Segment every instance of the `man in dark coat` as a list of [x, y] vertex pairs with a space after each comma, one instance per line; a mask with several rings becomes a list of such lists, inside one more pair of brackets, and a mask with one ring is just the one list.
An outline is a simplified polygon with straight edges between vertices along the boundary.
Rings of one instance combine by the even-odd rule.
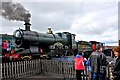
[[90, 65], [92, 69], [92, 80], [105, 80], [106, 78], [106, 67], [107, 63], [105, 54], [102, 52], [103, 48], [102, 45], [97, 45], [96, 47], [96, 51], [93, 52], [90, 56]]
[[116, 58], [115, 64], [113, 70], [113, 74], [114, 80], [120, 80], [120, 46], [116, 46], [118, 47], [115, 47], [113, 51], [114, 51], [114, 54]]

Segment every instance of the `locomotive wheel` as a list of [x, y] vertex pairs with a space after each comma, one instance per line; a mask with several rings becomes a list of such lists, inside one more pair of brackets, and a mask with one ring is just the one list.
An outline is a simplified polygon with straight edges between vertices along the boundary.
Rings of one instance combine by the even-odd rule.
[[21, 59], [24, 60], [31, 60], [32, 58], [32, 56], [21, 56]]

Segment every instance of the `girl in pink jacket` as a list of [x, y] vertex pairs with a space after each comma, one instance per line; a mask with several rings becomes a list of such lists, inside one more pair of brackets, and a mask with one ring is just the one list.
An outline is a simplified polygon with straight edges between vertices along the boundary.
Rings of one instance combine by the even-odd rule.
[[79, 54], [81, 53], [77, 54], [74, 60], [75, 61], [75, 65], [76, 75], [76, 79], [78, 80], [82, 80], [82, 78], [81, 74], [85, 69], [84, 63], [86, 60], [86, 59], [82, 57], [83, 56]]

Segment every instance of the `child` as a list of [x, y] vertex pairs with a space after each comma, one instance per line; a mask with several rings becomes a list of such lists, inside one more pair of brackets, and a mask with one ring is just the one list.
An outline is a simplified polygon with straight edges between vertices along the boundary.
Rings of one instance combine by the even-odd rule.
[[82, 78], [81, 74], [85, 69], [84, 62], [86, 61], [85, 57], [84, 59], [80, 53], [78, 54], [77, 54], [74, 60], [75, 61], [75, 65], [76, 75], [76, 79], [78, 80], [82, 80]]
[[87, 62], [86, 60], [86, 64], [88, 67], [88, 71], [89, 79], [92, 78], [91, 71], [92, 73], [92, 69], [90, 65], [90, 58], [88, 58]]

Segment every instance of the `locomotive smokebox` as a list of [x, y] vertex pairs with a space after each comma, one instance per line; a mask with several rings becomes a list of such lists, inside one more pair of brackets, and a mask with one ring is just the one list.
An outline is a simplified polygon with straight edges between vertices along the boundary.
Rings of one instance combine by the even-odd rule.
[[30, 31], [30, 27], [31, 25], [32, 24], [28, 23], [23, 24], [25, 25], [25, 29], [26, 31]]

